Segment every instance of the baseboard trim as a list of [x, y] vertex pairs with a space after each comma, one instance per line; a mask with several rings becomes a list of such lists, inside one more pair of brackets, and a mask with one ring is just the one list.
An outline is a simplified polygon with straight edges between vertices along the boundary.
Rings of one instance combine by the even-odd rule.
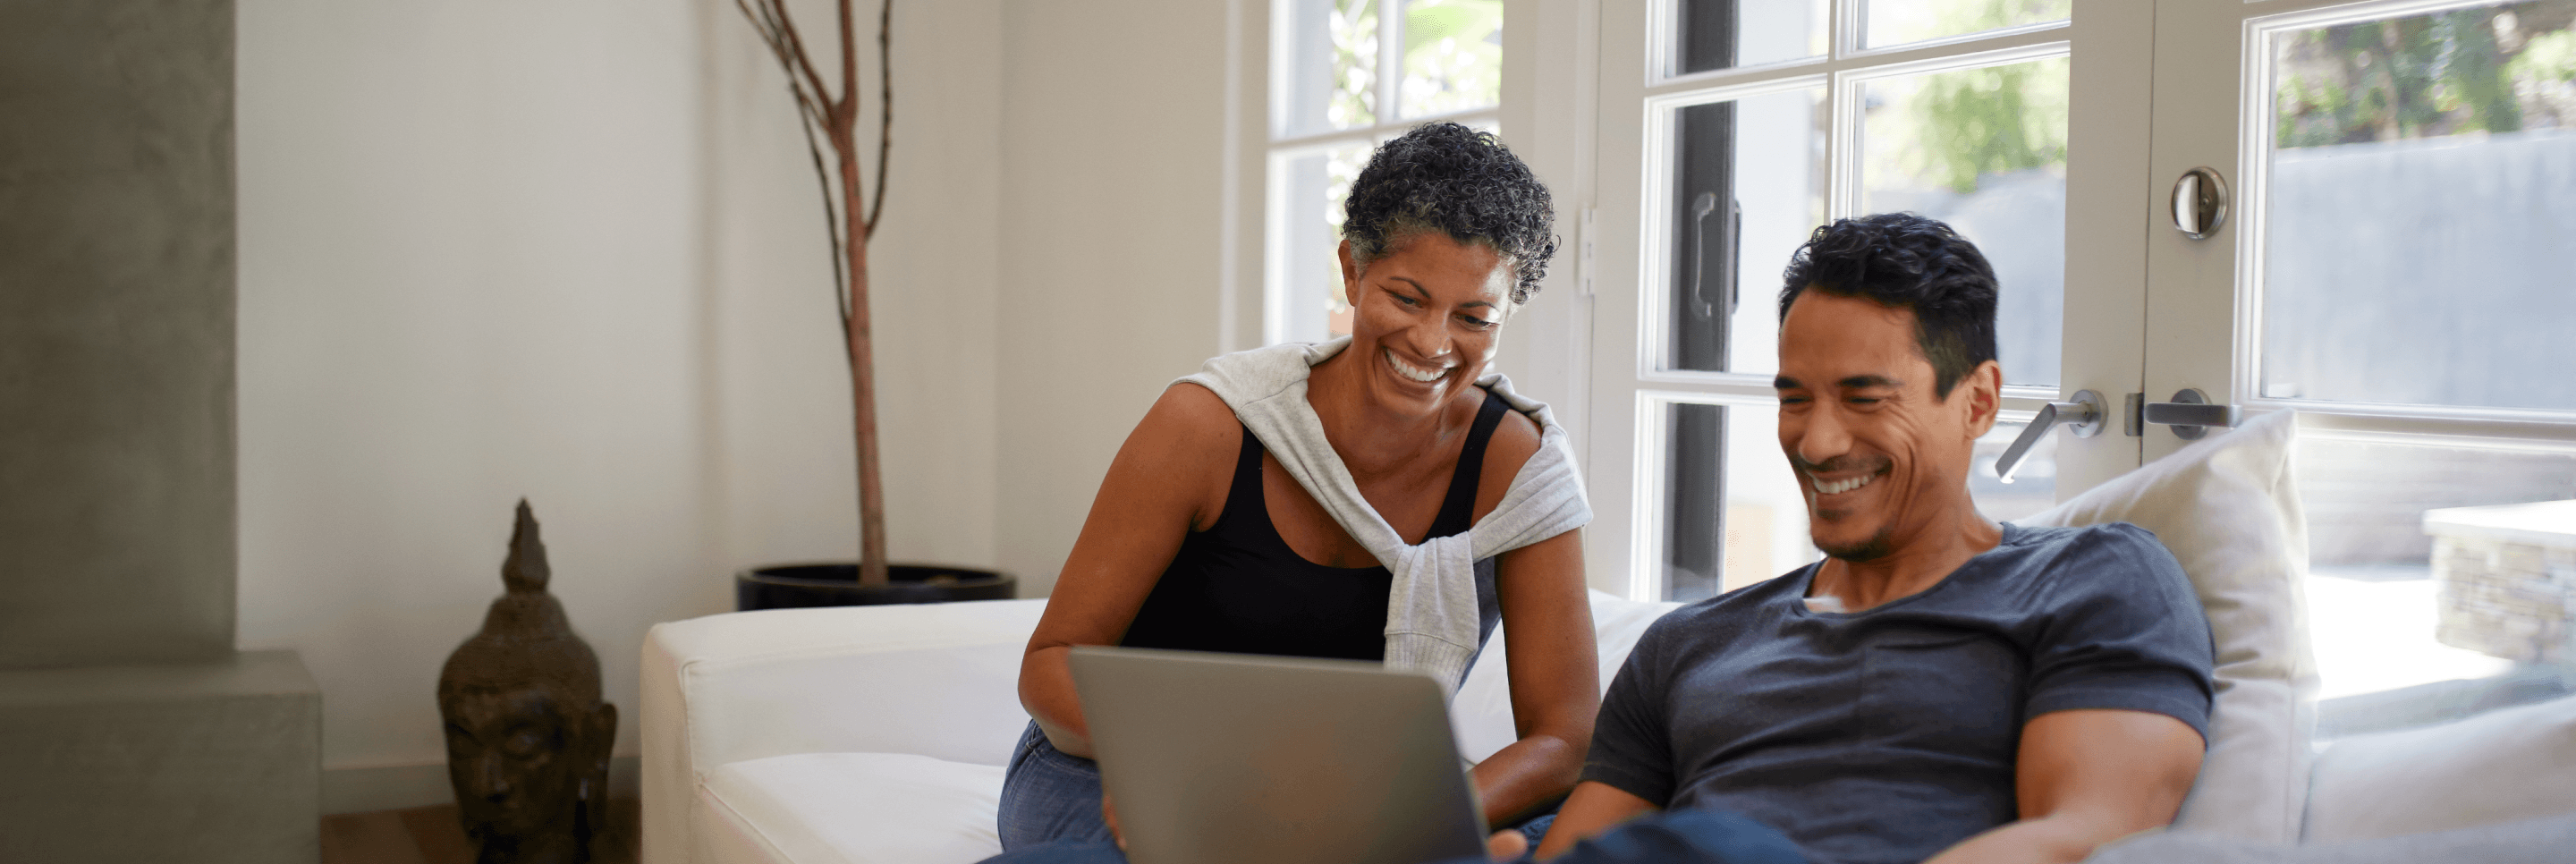
[[[454, 803], [454, 797], [445, 762], [380, 766], [328, 768], [321, 772], [321, 813], [331, 815], [402, 809]], [[640, 796], [640, 756], [613, 756], [610, 767], [610, 795], [617, 797]]]

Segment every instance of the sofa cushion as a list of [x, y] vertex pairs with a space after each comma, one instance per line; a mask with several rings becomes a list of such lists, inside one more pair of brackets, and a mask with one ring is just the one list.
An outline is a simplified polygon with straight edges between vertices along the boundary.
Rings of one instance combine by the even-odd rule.
[[772, 757], [728, 764], [709, 772], [698, 790], [696, 820], [701, 864], [969, 864], [1000, 853], [995, 819], [1005, 769], [996, 766], [951, 762], [913, 754], [859, 753], [817, 753]]
[[2440, 726], [2342, 739], [2319, 755], [2313, 773], [2306, 828], [2308, 842], [2333, 842], [2471, 827], [2576, 812], [2576, 696], [2497, 711]]
[[[1453, 732], [1464, 757], [1479, 762], [1517, 739], [1508, 686], [1507, 649], [1504, 629], [1498, 626], [1476, 659], [1450, 704]], [[1680, 604], [1631, 601], [1598, 590], [1589, 592], [1590, 609], [1596, 634], [1599, 683], [1605, 692], [1609, 682], [1648, 625]]]
[[2213, 436], [2018, 522], [2034, 526], [2062, 526], [2127, 521], [2149, 530], [2173, 553], [2192, 582], [2210, 622], [2216, 649], [2217, 699], [2210, 725], [2211, 739], [2199, 778], [2174, 824], [2175, 828], [2263, 842], [2297, 841], [2304, 809], [2315, 669], [2305, 628], [2306, 613], [2301, 581], [2306, 567], [2305, 523], [2293, 483], [2294, 414], [2284, 411], [2263, 416], [2237, 429]]

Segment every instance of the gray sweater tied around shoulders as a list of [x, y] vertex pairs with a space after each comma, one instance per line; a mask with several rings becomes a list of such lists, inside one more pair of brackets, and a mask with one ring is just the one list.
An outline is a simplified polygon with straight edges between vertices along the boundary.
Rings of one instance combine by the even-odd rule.
[[1179, 379], [1213, 391], [1303, 488], [1332, 515], [1338, 524], [1393, 573], [1385, 633], [1385, 664], [1390, 668], [1427, 674], [1453, 696], [1478, 648], [1480, 624], [1473, 568], [1477, 560], [1536, 543], [1588, 524], [1592, 516], [1566, 433], [1545, 404], [1518, 395], [1500, 373], [1488, 373], [1476, 382], [1540, 425], [1541, 445], [1515, 475], [1502, 502], [1466, 533], [1408, 545], [1362, 496], [1344, 463], [1332, 447], [1306, 395], [1310, 369], [1349, 346], [1349, 336], [1318, 344], [1292, 343], [1222, 355], [1208, 360], [1201, 372]]

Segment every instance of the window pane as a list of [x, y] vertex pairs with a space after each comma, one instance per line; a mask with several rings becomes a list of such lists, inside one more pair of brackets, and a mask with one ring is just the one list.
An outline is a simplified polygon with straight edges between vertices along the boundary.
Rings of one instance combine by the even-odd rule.
[[1421, 117], [1498, 105], [1500, 92], [1502, 0], [1403, 0], [1403, 71], [1401, 109], [1403, 117]]
[[2576, 2], [2559, 0], [2465, 9], [2281, 34], [2272, 42], [2275, 92], [2262, 305], [2261, 396], [2351, 402], [2576, 410], [2576, 376], [2566, 375], [2567, 333], [2576, 332], [2576, 290], [2570, 290], [2568, 250], [2576, 248], [2576, 32]]
[[2571, 618], [2562, 575], [2576, 570], [2576, 500], [2576, 455], [2397, 444], [2305, 437], [2296, 455], [2310, 551], [2306, 592], [2320, 679], [2319, 736], [2325, 738], [2433, 723], [2492, 709], [2567, 694], [2570, 683], [2564, 675]]
[[1873, 48], [1954, 37], [2068, 19], [2073, 0], [1868, 0], [1863, 5], [1865, 46]]
[[1278, 41], [1285, 61], [1280, 68], [1287, 80], [1280, 92], [1285, 103], [1279, 107], [1279, 137], [1292, 138], [1376, 124], [1376, 70], [1379, 53], [1376, 0], [1293, 0], [1288, 9], [1288, 30]]
[[1818, 558], [1807, 536], [1805, 500], [1777, 441], [1776, 409], [1770, 407], [1672, 404], [1665, 406], [1666, 461], [1663, 559], [1666, 600], [1684, 601], [1701, 599], [1782, 574]]
[[1946, 222], [1981, 249], [1995, 271], [2000, 289], [1997, 323], [1997, 353], [2007, 383], [2054, 387], [2059, 381], [2064, 279], [2065, 181], [2069, 63], [2062, 57], [1875, 80], [1865, 84], [1861, 177], [1863, 209], [1871, 213], [1910, 211]]
[[1672, 326], [1667, 338], [1665, 369], [1766, 373], [1776, 370], [1777, 275], [1823, 217], [1827, 171], [1822, 87], [1681, 108], [1677, 114], [1670, 268], [1673, 275], [1666, 301]]
[[1275, 161], [1281, 176], [1282, 209], [1276, 223], [1283, 231], [1284, 336], [1288, 341], [1309, 342], [1321, 341], [1350, 332], [1351, 310], [1343, 295], [1338, 256], [1344, 197], [1372, 151], [1366, 141]]
[[1683, 0], [1675, 5], [1675, 73], [1692, 73], [1819, 57], [1826, 53], [1831, 0]]

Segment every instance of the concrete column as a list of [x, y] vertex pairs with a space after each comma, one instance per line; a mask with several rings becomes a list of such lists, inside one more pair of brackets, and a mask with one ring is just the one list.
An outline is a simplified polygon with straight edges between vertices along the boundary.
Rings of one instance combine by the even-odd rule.
[[230, 0], [0, 0], [0, 193], [0, 661], [0, 667], [218, 658], [231, 652], [235, 611], [233, 27]]
[[310, 862], [318, 860], [319, 692], [293, 652], [235, 653], [233, 2], [229, 0], [0, 0], [0, 859], [57, 862], [167, 861]]

